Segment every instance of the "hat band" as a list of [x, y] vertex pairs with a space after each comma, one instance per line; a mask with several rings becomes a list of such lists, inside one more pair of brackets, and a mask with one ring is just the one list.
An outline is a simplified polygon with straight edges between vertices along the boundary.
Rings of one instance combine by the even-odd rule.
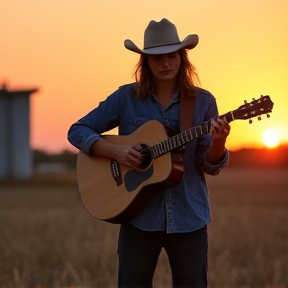
[[145, 45], [144, 49], [148, 49], [158, 47], [169, 46], [178, 44], [182, 44], [182, 42], [178, 42], [176, 43], [168, 44], [160, 45], [150, 46], [146, 47]]

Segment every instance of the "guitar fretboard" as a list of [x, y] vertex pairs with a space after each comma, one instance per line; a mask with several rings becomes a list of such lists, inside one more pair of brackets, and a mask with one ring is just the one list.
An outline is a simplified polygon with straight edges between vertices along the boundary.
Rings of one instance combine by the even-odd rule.
[[169, 152], [186, 144], [192, 140], [193, 139], [201, 137], [209, 133], [210, 131], [211, 121], [208, 121], [199, 126], [194, 127], [174, 136], [152, 146], [151, 149], [153, 156], [154, 160], [155, 159]]
[[[210, 133], [211, 123], [212, 119], [206, 122], [205, 122], [201, 125], [193, 127], [187, 130], [169, 138], [163, 141], [152, 146], [151, 147], [152, 154], [154, 159], [155, 159], [169, 152], [186, 144], [192, 140], [203, 136], [209, 133]], [[225, 117], [228, 122], [230, 122], [234, 120], [233, 112], [229, 112], [225, 114], [218, 117], [220, 118], [224, 118]]]

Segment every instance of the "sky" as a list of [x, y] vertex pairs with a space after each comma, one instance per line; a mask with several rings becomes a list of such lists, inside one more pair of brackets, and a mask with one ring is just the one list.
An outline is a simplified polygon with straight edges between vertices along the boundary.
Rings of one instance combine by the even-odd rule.
[[264, 114], [260, 122], [255, 117], [251, 126], [247, 120], [237, 120], [230, 123], [231, 130], [226, 147], [231, 150], [263, 147], [262, 136], [266, 129], [273, 129], [279, 133], [281, 143], [288, 144], [288, 45], [288, 0], [149, 0], [143, 1], [116, 0], [0, 0], [0, 87], [5, 83], [9, 90], [37, 88], [39, 90], [31, 96], [31, 146], [54, 154], [65, 150], [76, 151], [67, 140], [67, 131], [71, 125], [94, 108], [121, 85], [135, 81], [132, 76], [139, 55], [124, 48], [123, 42], [126, 38], [131, 40], [142, 49], [144, 31], [150, 20], [160, 21], [164, 17], [176, 25], [181, 41], [189, 34], [198, 34], [200, 39], [197, 47], [189, 52], [189, 58], [197, 69], [201, 83], [201, 87], [209, 91], [215, 96], [220, 114], [235, 110], [246, 101], [250, 102], [254, 98], [258, 99], [262, 95], [269, 95], [274, 103], [273, 111], [269, 120]]

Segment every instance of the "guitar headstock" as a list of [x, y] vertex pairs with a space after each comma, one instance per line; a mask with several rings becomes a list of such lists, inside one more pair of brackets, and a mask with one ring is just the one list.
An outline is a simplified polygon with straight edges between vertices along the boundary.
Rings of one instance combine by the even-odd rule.
[[[253, 101], [249, 103], [248, 104], [245, 100], [245, 104], [240, 106], [239, 108], [231, 112], [233, 115], [233, 120], [240, 119], [244, 120], [246, 119], [250, 119], [248, 123], [252, 123], [252, 122], [251, 118], [262, 115], [263, 114], [267, 114], [268, 119], [271, 116], [267, 113], [271, 113], [274, 103], [271, 101], [270, 96], [267, 95], [263, 96], [263, 95], [258, 99], [253, 99]], [[261, 117], [258, 117], [258, 120], [261, 120]]]

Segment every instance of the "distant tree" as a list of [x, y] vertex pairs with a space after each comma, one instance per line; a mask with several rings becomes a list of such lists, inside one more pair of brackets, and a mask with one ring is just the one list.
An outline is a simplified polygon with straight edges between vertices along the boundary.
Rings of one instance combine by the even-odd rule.
[[[288, 146], [280, 146], [280, 147], [273, 149], [264, 148], [260, 149], [244, 149], [236, 151], [230, 151], [230, 156], [229, 167], [236, 167], [240, 166], [251, 167], [263, 167], [267, 168], [284, 167], [288, 167]], [[57, 154], [53, 154], [40, 150], [33, 150], [33, 163], [35, 167], [40, 164], [50, 164], [59, 163], [63, 164], [68, 168], [76, 169], [77, 155], [78, 154], [65, 150], [62, 152]]]
[[64, 150], [63, 152], [56, 154], [47, 153], [46, 151], [38, 150], [33, 150], [33, 162], [34, 166], [45, 163], [47, 164], [57, 163], [61, 163], [68, 167], [69, 168], [75, 168], [76, 166], [77, 158], [77, 154], [67, 151], [69, 150]]

